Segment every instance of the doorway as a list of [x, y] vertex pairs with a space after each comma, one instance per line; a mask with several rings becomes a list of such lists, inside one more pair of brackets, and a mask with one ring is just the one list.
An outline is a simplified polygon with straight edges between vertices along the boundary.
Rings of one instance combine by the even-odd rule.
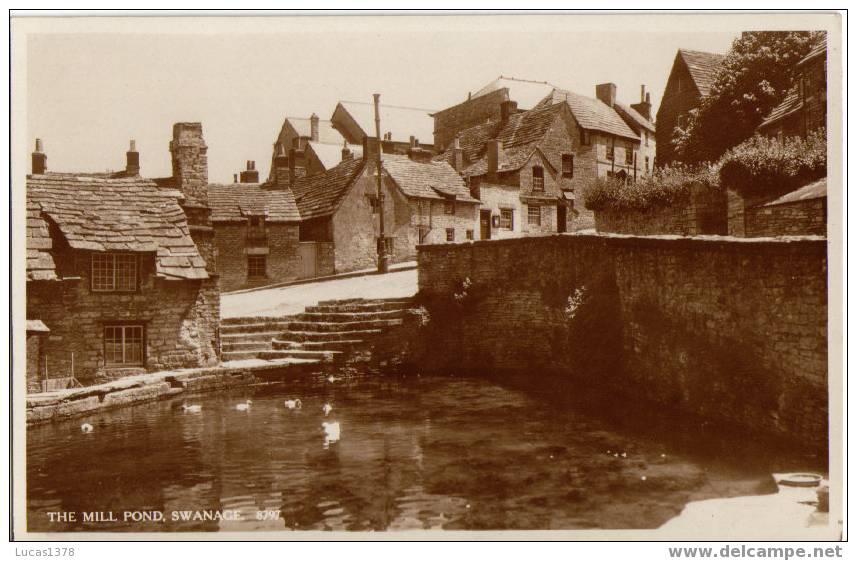
[[480, 210], [480, 239], [483, 240], [491, 239], [491, 210]]
[[565, 233], [567, 230], [567, 208], [565, 204], [561, 203], [557, 205], [557, 233]]

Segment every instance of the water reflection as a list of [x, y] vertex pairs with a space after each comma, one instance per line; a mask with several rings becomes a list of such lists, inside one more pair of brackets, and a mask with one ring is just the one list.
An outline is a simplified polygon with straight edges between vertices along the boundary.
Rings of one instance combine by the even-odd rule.
[[[547, 407], [549, 399], [482, 380], [454, 378], [376, 378], [349, 376], [334, 381], [297, 382], [193, 399], [202, 408], [190, 414], [177, 402], [157, 402], [64, 423], [28, 429], [28, 528], [32, 531], [140, 531], [325, 530], [655, 528], [677, 514], [688, 500], [773, 492], [770, 473], [780, 467], [774, 459], [739, 455], [711, 457], [656, 433], [631, 430], [571, 402]], [[50, 523], [48, 511], [113, 511], [118, 522], [83, 521]], [[121, 512], [141, 510], [163, 512], [164, 522], [146, 523], [123, 519]], [[284, 400], [299, 397], [304, 407], [284, 408]], [[81, 422], [93, 424], [94, 433], [80, 434]], [[252, 406], [240, 412], [235, 406], [250, 399]]]

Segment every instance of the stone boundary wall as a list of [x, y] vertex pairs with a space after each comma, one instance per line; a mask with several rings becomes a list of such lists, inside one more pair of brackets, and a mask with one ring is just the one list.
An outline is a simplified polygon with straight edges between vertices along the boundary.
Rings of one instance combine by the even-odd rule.
[[691, 188], [690, 198], [687, 202], [666, 207], [656, 208], [649, 211], [627, 211], [605, 210], [595, 212], [596, 231], [600, 232], [639, 235], [679, 235], [683, 236], [704, 235], [725, 235], [727, 231], [727, 198], [725, 193], [717, 189], [710, 189], [700, 184], [693, 184]]
[[815, 235], [827, 236], [827, 201], [826, 196], [777, 205], [765, 206], [765, 204], [777, 197], [763, 197], [745, 198], [730, 189], [728, 193], [728, 233], [733, 236], [748, 237], [799, 236]]
[[726, 424], [748, 427], [751, 431], [787, 437], [809, 447], [824, 448], [827, 437], [827, 278], [826, 247], [823, 240], [738, 240], [703, 238], [659, 238], [586, 235], [559, 235], [418, 248], [419, 295], [430, 316], [422, 337], [424, 348], [420, 364], [427, 369], [489, 374], [530, 372], [533, 376], [559, 375], [573, 384], [584, 384]]

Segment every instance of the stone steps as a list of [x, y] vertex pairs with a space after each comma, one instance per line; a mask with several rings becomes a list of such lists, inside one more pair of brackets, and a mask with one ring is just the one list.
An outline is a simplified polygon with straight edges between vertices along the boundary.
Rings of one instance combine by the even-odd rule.
[[343, 299], [323, 300], [318, 302], [316, 306], [331, 306], [342, 305], [365, 304], [376, 304], [395, 303], [412, 305], [411, 300], [404, 298], [382, 298], [376, 299], [354, 298], [349, 299]]
[[412, 307], [412, 303], [405, 301], [399, 301], [372, 303], [373, 302], [361, 302], [342, 304], [333, 304], [310, 306], [306, 308], [305, 313], [334, 313], [357, 312], [375, 312], [401, 310], [406, 310]]
[[327, 322], [317, 321], [301, 321], [289, 322], [287, 330], [291, 331], [318, 332], [336, 332], [366, 330], [403, 325], [403, 319], [372, 319], [368, 320]]
[[336, 341], [360, 339], [363, 340], [376, 336], [382, 333], [382, 329], [367, 329], [363, 330], [339, 331], [331, 331], [323, 332], [313, 331], [287, 330], [278, 335], [284, 340], [303, 342], [317, 342]]
[[339, 357], [343, 357], [344, 353], [340, 351], [324, 350], [287, 349], [289, 350], [272, 350], [259, 352], [257, 357], [264, 360], [288, 358], [313, 359], [323, 362], [332, 362]]
[[223, 362], [258, 358], [259, 353], [270, 350], [270, 346], [263, 349], [247, 351], [231, 351], [221, 350], [221, 358]]
[[295, 316], [247, 316], [245, 317], [237, 317], [225, 318], [221, 320], [221, 326], [228, 326], [252, 324], [270, 322], [281, 323], [293, 320]]
[[243, 339], [239, 340], [230, 339], [225, 341], [221, 340], [221, 346], [224, 351], [244, 351], [246, 352], [258, 350], [264, 350], [270, 348], [271, 344], [271, 339], [261, 339], [248, 341]]
[[276, 330], [272, 331], [265, 331], [245, 333], [221, 333], [221, 345], [225, 344], [261, 342], [268, 342], [284, 331], [281, 330]]
[[278, 321], [280, 320], [266, 321], [259, 317], [259, 321], [252, 323], [245, 323], [221, 325], [221, 335], [241, 333], [242, 334], [258, 332], [275, 332], [287, 329], [291, 321]]
[[318, 350], [349, 351], [353, 350], [368, 343], [366, 340], [358, 339], [351, 339], [327, 341], [303, 341], [281, 340], [276, 339], [272, 341], [272, 350], [291, 350], [295, 349]]
[[310, 321], [315, 322], [344, 323], [348, 322], [372, 320], [393, 319], [401, 319], [406, 316], [407, 310], [403, 309], [396, 310], [371, 311], [349, 312], [310, 312], [299, 314], [294, 321], [306, 322]]

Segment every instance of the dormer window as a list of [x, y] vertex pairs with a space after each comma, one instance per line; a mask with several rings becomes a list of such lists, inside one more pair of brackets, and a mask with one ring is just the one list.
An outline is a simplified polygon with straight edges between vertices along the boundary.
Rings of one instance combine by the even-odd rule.
[[138, 282], [138, 256], [130, 253], [93, 253], [91, 264], [91, 286], [93, 291], [100, 292], [133, 292], [137, 290]]
[[539, 166], [534, 166], [532, 169], [532, 187], [534, 191], [544, 191], [544, 169]]

